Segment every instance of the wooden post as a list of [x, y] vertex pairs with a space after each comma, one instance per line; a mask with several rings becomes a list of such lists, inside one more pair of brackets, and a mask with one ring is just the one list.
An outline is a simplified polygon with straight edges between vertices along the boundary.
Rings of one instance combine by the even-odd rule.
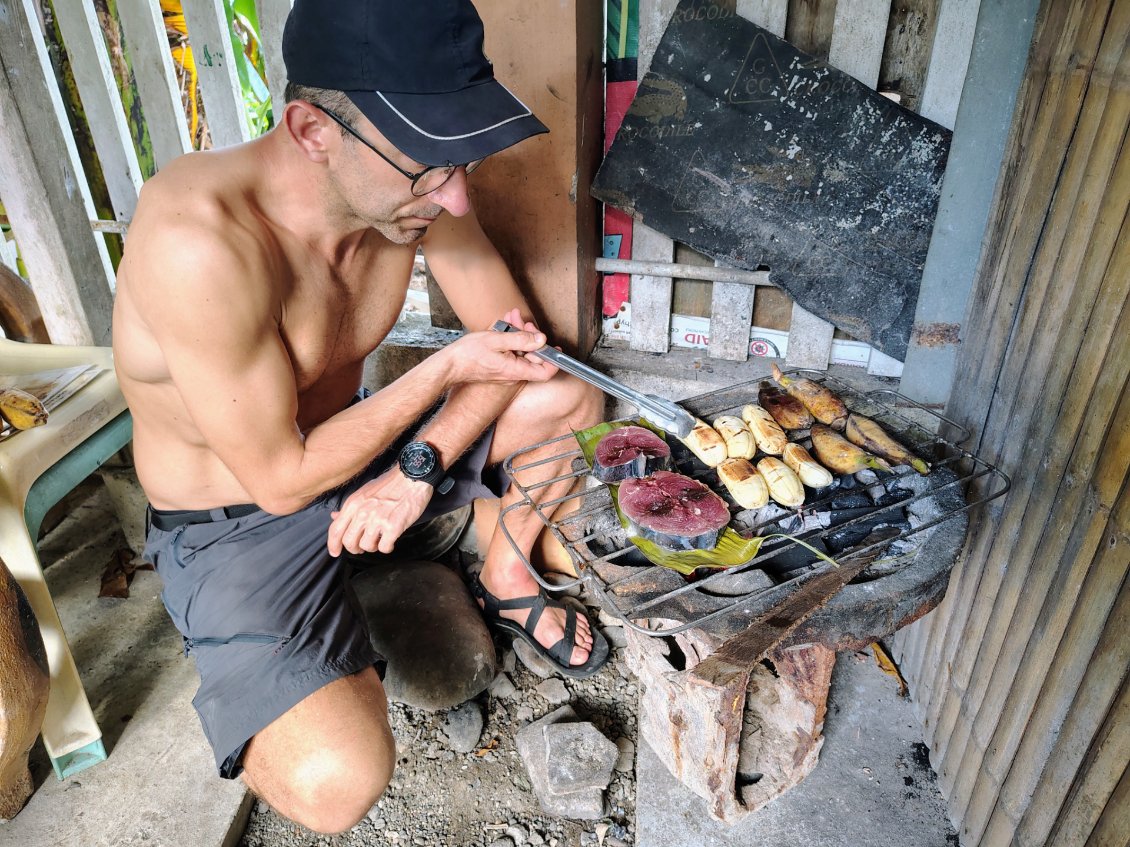
[[183, 0], [182, 4], [204, 102], [205, 111], [213, 146], [221, 147], [240, 143], [251, 139], [234, 57], [231, 34], [222, 0]]
[[286, 71], [282, 56], [282, 38], [285, 22], [294, 0], [256, 0], [260, 32], [260, 43], [262, 48], [267, 79], [267, 83], [271, 98], [274, 123], [278, 125], [285, 105], [284, 91], [286, 82]]

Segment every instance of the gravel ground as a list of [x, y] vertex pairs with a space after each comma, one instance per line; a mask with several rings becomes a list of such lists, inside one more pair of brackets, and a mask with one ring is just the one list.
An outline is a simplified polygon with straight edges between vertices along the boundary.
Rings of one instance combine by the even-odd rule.
[[[398, 768], [387, 791], [365, 819], [347, 833], [335, 836], [318, 835], [281, 817], [261, 802], [256, 805], [240, 845], [244, 847], [296, 847], [300, 845], [421, 845], [450, 847], [590, 846], [620, 847], [634, 843], [635, 781], [634, 768], [615, 772], [605, 797], [606, 817], [598, 821], [571, 821], [544, 814], [514, 744], [517, 730], [557, 708], [534, 690], [543, 681], [516, 661], [507, 641], [501, 641], [502, 663], [517, 690], [503, 700], [485, 693], [477, 698], [486, 719], [477, 750], [462, 755], [451, 750], [442, 729], [446, 713], [425, 711], [390, 703], [390, 720], [399, 751]], [[588, 680], [565, 680], [571, 703], [580, 720], [589, 720], [611, 740], [636, 738], [638, 688], [627, 668], [623, 650], [615, 650], [605, 668]]]

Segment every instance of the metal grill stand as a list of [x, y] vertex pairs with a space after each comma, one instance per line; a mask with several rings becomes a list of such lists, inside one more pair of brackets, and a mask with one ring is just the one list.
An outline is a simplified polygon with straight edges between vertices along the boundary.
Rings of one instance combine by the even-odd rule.
[[[802, 539], [817, 544], [846, 528], [861, 527], [859, 542], [836, 554], [839, 568], [823, 563], [781, 566], [803, 550], [795, 543], [766, 544], [750, 563], [691, 581], [668, 569], [650, 565], [625, 538], [604, 487], [594, 483], [564, 497], [538, 504], [535, 489], [561, 483], [568, 475], [530, 483], [531, 469], [573, 455], [573, 476], [582, 483], [589, 471], [571, 435], [559, 440], [559, 454], [523, 464], [526, 455], [555, 442], [537, 444], [508, 458], [505, 468], [517, 486], [515, 471], [525, 472], [524, 499], [501, 514], [499, 526], [508, 537], [507, 512], [532, 507], [569, 552], [588, 591], [627, 627], [629, 665], [641, 680], [640, 732], [676, 777], [706, 801], [710, 815], [732, 825], [801, 781], [816, 765], [835, 650], [862, 649], [929, 611], [940, 601], [966, 532], [969, 508], [1006, 493], [1010, 482], [999, 470], [911, 420], [898, 408], [915, 405], [891, 391], [863, 394], [823, 374], [803, 372], [835, 390], [852, 410], [874, 418], [934, 466], [927, 478], [902, 467], [887, 483], [887, 495], [840, 526], [803, 530]], [[757, 397], [758, 380], [684, 401], [684, 407], [705, 420], [736, 411]], [[714, 474], [672, 443], [679, 469], [725, 494]], [[736, 509], [733, 524], [756, 536], [778, 531], [776, 521]], [[909, 515], [909, 527], [867, 530], [881, 515]], [[828, 508], [836, 494], [823, 492], [805, 504], [805, 513]], [[553, 521], [549, 506], [569, 513]]]

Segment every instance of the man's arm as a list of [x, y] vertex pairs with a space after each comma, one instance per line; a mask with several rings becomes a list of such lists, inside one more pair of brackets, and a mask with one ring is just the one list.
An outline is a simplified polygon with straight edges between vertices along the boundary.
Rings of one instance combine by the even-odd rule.
[[537, 340], [528, 335], [515, 346], [498, 345], [497, 333], [468, 336], [426, 361], [370, 399], [342, 411], [303, 435], [297, 426], [298, 396], [292, 363], [280, 332], [281, 300], [271, 282], [269, 262], [216, 231], [204, 232], [192, 227], [170, 227], [134, 242], [128, 272], [139, 309], [161, 348], [172, 379], [196, 427], [208, 445], [258, 505], [274, 513], [295, 512], [319, 494], [351, 478], [452, 386], [466, 379], [510, 381], [545, 378], [551, 373], [508, 351], [532, 349]]
[[[517, 284], [499, 253], [484, 233], [472, 208], [465, 216], [457, 217], [448, 214], [438, 219], [423, 241], [423, 248], [430, 269], [456, 314], [469, 330], [486, 330], [505, 313], [510, 323], [522, 329], [533, 322], [531, 311]], [[519, 389], [519, 385], [466, 384], [456, 387], [439, 413], [427, 425], [420, 435], [437, 449], [446, 467], [455, 460], [511, 402]]]

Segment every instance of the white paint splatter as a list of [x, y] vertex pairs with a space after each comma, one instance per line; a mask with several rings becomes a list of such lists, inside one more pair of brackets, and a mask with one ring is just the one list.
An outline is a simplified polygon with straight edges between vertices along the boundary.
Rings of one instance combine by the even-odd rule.
[[789, 145], [785, 152], [787, 158], [791, 160], [795, 159], [797, 153], [801, 152], [801, 148], [797, 143], [797, 136], [794, 135], [790, 140]]
[[703, 80], [705, 82], [709, 82], [711, 78], [712, 74], [708, 73], [704, 75]]
[[770, 121], [766, 120], [764, 125], [764, 129], [765, 131], [769, 131], [773, 129], [773, 125]]

